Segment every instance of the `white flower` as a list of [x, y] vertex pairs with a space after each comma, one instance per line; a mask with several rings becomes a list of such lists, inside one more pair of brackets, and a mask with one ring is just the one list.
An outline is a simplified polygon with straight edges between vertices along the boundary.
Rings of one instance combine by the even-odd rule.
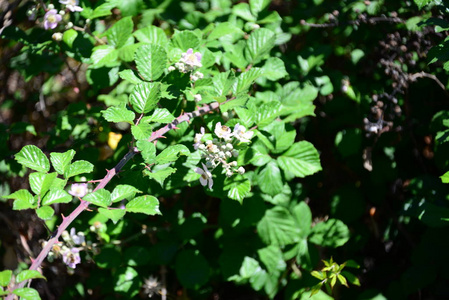
[[160, 288], [160, 284], [156, 278], [152, 276], [148, 277], [150, 278], [144, 280], [143, 289], [144, 289], [144, 293], [148, 295], [149, 299], [150, 298], [155, 294], [159, 293]]
[[234, 135], [236, 138], [242, 142], [250, 142], [250, 140], [252, 137], [254, 133], [253, 131], [246, 131], [246, 128], [238, 123], [237, 123], [234, 128]]
[[70, 248], [72, 249], [68, 249], [63, 252], [63, 259], [64, 263], [68, 265], [70, 268], [75, 269], [77, 264], [78, 264], [82, 261], [81, 260], [79, 253], [79, 249], [77, 248]]
[[175, 70], [176, 68], [173, 66], [169, 66], [168, 69], [169, 72], [171, 72]]
[[44, 19], [44, 26], [45, 30], [54, 29], [62, 19], [62, 16], [58, 14], [57, 10], [53, 9], [51, 9], [45, 14]]
[[195, 172], [201, 175], [200, 180], [201, 185], [204, 186], [208, 185], [209, 189], [212, 189], [213, 183], [212, 175], [204, 163], [202, 163], [203, 169], [197, 167], [195, 170]]
[[84, 233], [80, 232], [79, 231], [77, 235], [74, 228], [72, 227], [70, 231], [70, 235], [72, 239], [75, 244], [76, 245], [80, 245], [84, 243], [85, 242], [85, 238]]
[[202, 98], [201, 94], [195, 94], [194, 96], [194, 100], [197, 102], [201, 101], [202, 99]]
[[195, 150], [196, 150], [200, 147], [201, 143], [201, 140], [205, 134], [205, 130], [202, 126], [200, 130], [201, 133], [199, 133], [195, 134], [194, 143], [195, 141], [194, 146], [193, 144]]
[[191, 80], [194, 81], [198, 81], [196, 80], [200, 79], [204, 78], [204, 75], [200, 72], [196, 72], [192, 75], [191, 76]]
[[59, 0], [59, 3], [66, 5], [67, 9], [68, 9], [73, 12], [79, 11], [83, 11], [83, 7], [82, 9], [79, 5], [78, 7], [79, 1], [77, 0]]
[[69, 190], [69, 194], [71, 194], [73, 196], [82, 198], [83, 197], [87, 194], [88, 190], [88, 186], [87, 183], [75, 183], [71, 185], [71, 189]]
[[186, 65], [190, 66], [191, 70], [192, 69], [195, 67], [202, 67], [201, 61], [202, 57], [201, 53], [197, 52], [194, 53], [192, 48], [189, 48], [186, 53], [183, 53], [183, 55], [181, 59], [179, 60], [182, 62]]
[[222, 138], [227, 141], [231, 139], [232, 138], [232, 134], [231, 129], [227, 126], [223, 125], [222, 127], [221, 122], [218, 122], [215, 127], [214, 133], [220, 138]]

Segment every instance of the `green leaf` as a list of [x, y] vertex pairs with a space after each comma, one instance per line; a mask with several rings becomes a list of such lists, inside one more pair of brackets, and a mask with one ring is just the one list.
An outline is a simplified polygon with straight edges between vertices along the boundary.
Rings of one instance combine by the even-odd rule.
[[16, 277], [16, 282], [19, 283], [23, 281], [31, 279], [35, 279], [39, 278], [46, 279], [42, 274], [35, 270], [23, 270], [25, 271], [21, 271]]
[[113, 209], [101, 208], [101, 206], [98, 210], [99, 214], [104, 216], [112, 220], [115, 225], [119, 220], [121, 220], [126, 213], [126, 211], [125, 209], [121, 209], [111, 208]]
[[81, 160], [72, 163], [68, 168], [65, 173], [65, 178], [69, 178], [80, 174], [87, 173], [91, 173], [93, 170], [93, 164], [87, 161]]
[[108, 43], [112, 45], [117, 49], [122, 47], [126, 42], [131, 35], [133, 30], [134, 25], [131, 17], [125, 17], [116, 22], [115, 24], [106, 31], [106, 35], [108, 40]]
[[277, 101], [270, 101], [272, 102], [265, 103], [259, 106], [255, 112], [256, 122], [256, 123], [260, 129], [272, 123], [275, 119], [279, 117], [279, 113], [281, 109], [281, 104]]
[[161, 46], [161, 47], [166, 48], [168, 41], [167, 37], [165, 33], [161, 28], [151, 25], [147, 27], [145, 27], [135, 31], [133, 34], [137, 39], [138, 41], [146, 43], [150, 43]]
[[265, 28], [260, 28], [252, 33], [247, 41], [247, 45], [245, 51], [245, 55], [247, 60], [252, 64], [256, 64], [262, 60], [264, 56], [268, 54], [275, 45], [275, 41], [276, 37], [274, 33], [270, 30]]
[[73, 44], [75, 41], [78, 35], [78, 32], [73, 29], [69, 29], [69, 30], [64, 31], [62, 40], [69, 48], [73, 48]]
[[156, 162], [159, 164], [165, 164], [171, 162], [176, 161], [180, 155], [184, 155], [189, 156], [190, 152], [186, 146], [182, 145], [174, 145], [168, 147], [161, 152], [156, 158]]
[[283, 188], [283, 182], [280, 170], [278, 166], [275, 161], [270, 161], [264, 168], [259, 171], [257, 178], [258, 183], [260, 188], [264, 193], [274, 196], [282, 192]]
[[325, 222], [321, 222], [315, 225], [312, 229], [309, 241], [318, 245], [335, 248], [344, 245], [348, 241], [350, 237], [350, 233], [348, 228], [342, 221], [335, 219], [330, 219]]
[[54, 169], [55, 169], [57, 173], [63, 175], [67, 170], [67, 169], [76, 153], [74, 150], [69, 150], [63, 153], [58, 153], [54, 152], [50, 153], [50, 159]]
[[37, 209], [36, 208], [36, 213], [40, 219], [44, 220], [48, 220], [52, 218], [54, 214], [55, 213], [53, 208], [49, 206], [43, 206]]
[[286, 71], [284, 63], [280, 58], [274, 57], [270, 57], [270, 59], [269, 57], [262, 68], [261, 67], [263, 74], [261, 75], [267, 78], [267, 79], [272, 81], [276, 81], [288, 75], [287, 71]]
[[268, 245], [275, 245], [283, 247], [283, 246], [294, 243], [299, 241], [299, 229], [293, 217], [288, 210], [280, 206], [276, 206], [266, 211], [264, 216], [257, 225], [257, 231], [263, 242]]
[[154, 215], [158, 214], [160, 215], [161, 213], [159, 209], [159, 203], [158, 199], [153, 196], [145, 195], [143, 196], [137, 197], [133, 199], [133, 200], [126, 204], [126, 212], [143, 213], [149, 215]]
[[221, 38], [222, 37], [229, 34], [235, 34], [235, 33], [243, 35], [244, 33], [240, 28], [233, 24], [229, 22], [222, 22], [224, 23], [219, 23], [212, 31], [208, 36], [207, 39], [209, 41]]
[[292, 145], [292, 147], [279, 157], [277, 159], [279, 166], [286, 172], [290, 172], [298, 177], [304, 177], [315, 173], [322, 170], [319, 155], [317, 151], [314, 146], [310, 143], [306, 141], [302, 141]]
[[269, 5], [271, 1], [269, 0], [250, 0], [249, 3], [251, 11], [253, 15], [257, 16], [259, 12], [260, 12], [264, 9]]
[[140, 47], [136, 50], [135, 57], [137, 68], [142, 77], [148, 81], [152, 81], [156, 80], [163, 74], [166, 67], [167, 61], [167, 54], [165, 49], [155, 44], [147, 44]]
[[136, 75], [134, 70], [127, 69], [120, 72], [119, 73], [120, 78], [121, 78], [128, 81], [133, 84], [137, 84], [144, 82]]
[[135, 44], [130, 42], [134, 42], [134, 40], [131, 36], [130, 38], [127, 45], [125, 45], [118, 50], [118, 55], [120, 60], [124, 62], [133, 62], [135, 57], [136, 50], [141, 46], [141, 43], [137, 43]]
[[42, 197], [50, 188], [53, 182], [57, 176], [56, 172], [45, 174], [47, 173], [34, 172], [29, 175], [29, 180], [30, 186], [33, 192], [37, 195], [39, 195], [39, 193]]
[[72, 200], [72, 196], [65, 191], [66, 190], [58, 189], [51, 189], [45, 196], [42, 200], [42, 205], [48, 205], [58, 203], [68, 203]]
[[238, 107], [234, 108], [234, 110], [237, 114], [239, 118], [239, 123], [247, 128], [249, 128], [253, 125], [255, 120], [254, 116], [255, 115], [251, 113], [251, 111], [245, 108], [241, 107]]
[[283, 254], [281, 250], [278, 246], [270, 245], [270, 246], [258, 250], [257, 252], [261, 260], [267, 268], [268, 272], [271, 274], [279, 274], [285, 270], [286, 268], [286, 264], [283, 258]]
[[21, 189], [7, 196], [4, 196], [4, 198], [9, 199], [14, 199], [13, 209], [16, 210], [20, 210], [33, 208], [37, 207], [37, 203], [34, 198], [32, 194], [27, 190], [23, 189]]
[[135, 287], [139, 284], [139, 278], [138, 280], [139, 273], [134, 269], [130, 267], [120, 267], [115, 273], [114, 280], [111, 285], [114, 287], [114, 291], [127, 294], [132, 298], [138, 293], [139, 287]]
[[248, 3], [238, 3], [232, 7], [232, 14], [238, 16], [247, 21], [254, 22], [256, 22], [257, 19], [256, 18], [251, 12], [250, 7]]
[[94, 67], [97, 68], [104, 66], [112, 67], [113, 66], [118, 65], [118, 52], [113, 46], [109, 45], [99, 45], [101, 46], [96, 46], [93, 50], [91, 57], [92, 62]]
[[251, 184], [249, 180], [240, 175], [238, 175], [230, 178], [226, 178], [225, 183], [223, 190], [228, 190], [227, 197], [231, 199], [235, 200], [241, 203], [242, 204], [243, 203], [243, 199], [248, 195], [251, 189]]
[[91, 203], [95, 205], [103, 207], [107, 207], [111, 205], [112, 201], [111, 197], [111, 193], [109, 191], [102, 188], [98, 190], [83, 197], [83, 200]]
[[250, 86], [253, 85], [256, 79], [263, 75], [263, 73], [262, 69], [258, 68], [253, 68], [248, 71], [240, 74], [240, 75], [235, 83], [233, 87], [235, 94], [244, 93], [246, 93]]
[[312, 215], [311, 211], [309, 207], [306, 203], [302, 201], [293, 208], [293, 215], [297, 223], [300, 230], [300, 236], [304, 238], [306, 238], [309, 234], [311, 230], [312, 220]]
[[139, 151], [140, 151], [145, 163], [149, 165], [153, 164], [155, 160], [156, 156], [156, 149], [154, 144], [153, 143], [146, 140], [138, 140], [136, 144], [137, 147]]
[[152, 116], [142, 118], [141, 122], [149, 122], [147, 123], [154, 122], [163, 123], [165, 124], [170, 123], [176, 118], [165, 108], [156, 108], [152, 115]]
[[152, 83], [144, 82], [136, 85], [133, 91], [130, 96], [129, 101], [132, 107], [136, 112], [141, 113], [147, 113], [154, 109], [156, 106], [160, 97], [161, 89], [161, 83]]
[[12, 276], [12, 271], [10, 270], [5, 270], [0, 272], [0, 286], [5, 287], [10, 283]]
[[425, 6], [431, 2], [433, 1], [431, 0], [414, 0], [415, 4], [419, 7], [420, 10]]
[[176, 169], [174, 168], [168, 167], [164, 168], [164, 169], [151, 172], [152, 171], [146, 170], [144, 171], [145, 175], [146, 175], [154, 179], [155, 180], [162, 186], [166, 178], [176, 171]]
[[131, 126], [131, 130], [133, 137], [137, 140], [148, 140], [151, 136], [152, 130], [151, 132], [151, 127], [149, 124], [145, 123], [140, 123], [137, 125], [133, 125]]
[[132, 125], [135, 118], [135, 114], [124, 106], [120, 107], [115, 106], [111, 106], [106, 110], [101, 111], [101, 112], [106, 120], [110, 122], [116, 122], [114, 123], [122, 122], [126, 122]]
[[20, 297], [24, 300], [39, 300], [41, 299], [37, 291], [38, 290], [36, 290], [32, 288], [17, 288], [19, 289], [15, 289], [12, 293]]
[[444, 174], [445, 175], [440, 176], [441, 179], [443, 183], [449, 183], [449, 171]]
[[197, 48], [200, 44], [199, 38], [193, 32], [189, 31], [176, 31], [172, 38], [172, 45], [175, 47], [180, 49], [184, 52], [185, 52], [190, 48], [194, 49]]
[[20, 152], [15, 155], [15, 160], [22, 165], [36, 171], [45, 173], [49, 171], [50, 167], [50, 163], [48, 159], [41, 150], [37, 147], [33, 145], [27, 145], [22, 148]]
[[112, 203], [118, 202], [119, 201], [125, 199], [134, 198], [135, 194], [140, 192], [140, 190], [139, 190], [133, 186], [124, 184], [122, 185], [117, 185], [114, 189], [111, 195], [111, 199]]
[[188, 249], [189, 250], [180, 251], [176, 258], [175, 264], [175, 268], [176, 274], [179, 280], [183, 287], [188, 288], [197, 289], [203, 285], [208, 282], [211, 270], [209, 264], [202, 254], [197, 251], [196, 252], [192, 250]]

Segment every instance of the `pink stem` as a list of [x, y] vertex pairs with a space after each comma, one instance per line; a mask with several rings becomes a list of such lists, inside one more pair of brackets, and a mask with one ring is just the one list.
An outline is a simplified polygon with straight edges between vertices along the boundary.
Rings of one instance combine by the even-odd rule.
[[[41, 251], [36, 259], [32, 260], [32, 264], [28, 270], [37, 270], [53, 247], [54, 244], [58, 242], [58, 239], [61, 235], [63, 231], [67, 229], [70, 224], [89, 206], [89, 202], [82, 200], [80, 203], [71, 214], [66, 217], [63, 216], [63, 220], [57, 230], [56, 234], [52, 236]], [[178, 124], [209, 112], [216, 109], [220, 106], [220, 103], [215, 102], [199, 108], [195, 111], [183, 114], [176, 118], [173, 122], [168, 124], [162, 128], [152, 133], [151, 137], [149, 139], [150, 142], [162, 137], [166, 133], [172, 129], [175, 129]], [[105, 187], [109, 182], [122, 168], [134, 155], [138, 153], [137, 148], [132, 148], [119, 162], [113, 169], [107, 171], [106, 175], [99, 183], [93, 192]], [[15, 289], [24, 287], [27, 281], [23, 281], [20, 283], [10, 287], [10, 291]], [[14, 295], [10, 294], [6, 299], [9, 300], [13, 300]]]

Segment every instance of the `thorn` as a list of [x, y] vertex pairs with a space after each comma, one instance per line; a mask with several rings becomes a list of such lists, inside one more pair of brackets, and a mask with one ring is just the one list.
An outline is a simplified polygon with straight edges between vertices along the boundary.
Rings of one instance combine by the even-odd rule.
[[30, 258], [32, 265], [35, 261], [35, 258], [34, 260], [30, 255], [29, 259]]
[[61, 215], [63, 220], [67, 219], [67, 217], [62, 214]]

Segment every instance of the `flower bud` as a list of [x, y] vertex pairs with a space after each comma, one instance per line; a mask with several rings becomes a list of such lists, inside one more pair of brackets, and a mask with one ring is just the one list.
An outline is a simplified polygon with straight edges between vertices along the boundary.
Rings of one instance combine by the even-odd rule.
[[49, 4], [47, 7], [48, 10], [51, 10], [55, 8], [53, 4]]
[[63, 34], [59, 32], [57, 32], [52, 35], [52, 39], [56, 41], [61, 41], [63, 36]]
[[245, 169], [243, 167], [239, 167], [237, 170], [238, 173], [240, 174], [244, 174], [245, 173]]

